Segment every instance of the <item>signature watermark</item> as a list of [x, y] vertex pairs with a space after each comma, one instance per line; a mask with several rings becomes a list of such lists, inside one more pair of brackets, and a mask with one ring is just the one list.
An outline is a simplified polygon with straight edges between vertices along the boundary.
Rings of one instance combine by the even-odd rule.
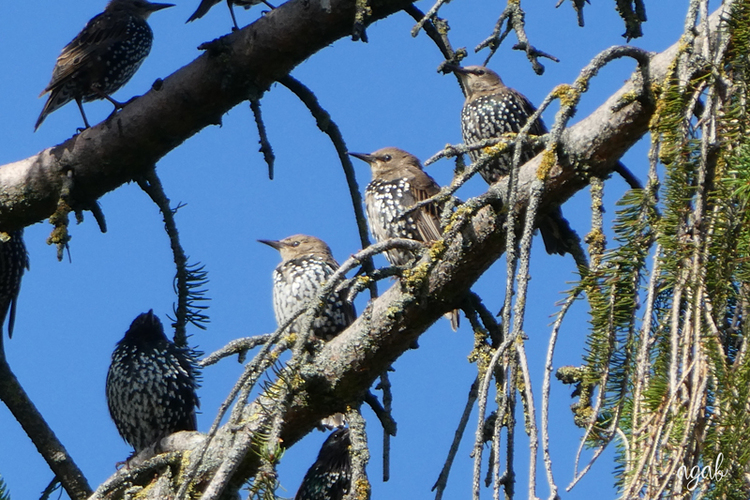
[[701, 481], [708, 480], [716, 482], [721, 480], [726, 476], [726, 472], [720, 468], [723, 461], [723, 454], [720, 452], [717, 456], [714, 464], [709, 464], [702, 467], [696, 466], [692, 467], [689, 471], [685, 465], [681, 465], [678, 470], [678, 478], [683, 478], [688, 480], [687, 485], [688, 490], [693, 491]]

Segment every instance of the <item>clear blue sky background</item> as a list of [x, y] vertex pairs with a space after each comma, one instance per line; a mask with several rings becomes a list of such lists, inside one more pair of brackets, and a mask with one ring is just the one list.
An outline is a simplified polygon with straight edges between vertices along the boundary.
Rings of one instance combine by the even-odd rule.
[[[279, 260], [278, 254], [255, 239], [279, 239], [295, 233], [313, 234], [327, 241], [340, 262], [360, 247], [344, 176], [332, 146], [298, 99], [278, 84], [265, 95], [261, 105], [277, 159], [275, 180], [269, 182], [249, 105], [243, 104], [228, 112], [221, 127], [209, 127], [161, 160], [157, 168], [172, 203], [186, 203], [177, 218], [184, 246], [191, 259], [205, 264], [210, 276], [210, 325], [206, 331], [191, 330], [193, 344], [210, 353], [233, 339], [275, 330], [271, 298], [271, 273]], [[172, 257], [158, 209], [135, 184], [128, 184], [100, 199], [110, 230], [102, 235], [89, 213], [83, 225], [71, 227], [71, 262], [55, 260], [55, 249], [44, 243], [52, 227], [44, 221], [25, 230], [32, 265], [23, 282], [14, 338], [6, 343], [6, 352], [15, 373], [95, 489], [132, 450], [120, 439], [107, 411], [103, 384], [113, 348], [137, 314], [153, 308], [165, 324], [174, 302]], [[411, 38], [412, 18], [401, 12], [368, 28], [369, 44], [341, 40], [306, 61], [291, 73], [311, 88], [339, 126], [351, 151], [370, 152], [385, 146], [399, 146], [425, 160], [448, 143], [461, 142], [459, 115], [463, 99], [455, 78], [435, 72], [442, 56], [425, 33]], [[468, 322], [455, 334], [444, 320], [422, 335], [420, 349], [407, 352], [395, 365], [393, 379], [398, 437], [393, 440], [391, 481], [381, 483], [381, 430], [371, 411], [365, 409], [372, 454], [369, 470], [374, 498], [434, 498], [430, 489], [440, 471], [476, 369], [465, 360], [473, 344]], [[3, 2], [0, 6], [0, 32], [7, 48], [0, 52], [3, 73], [0, 96], [0, 165], [28, 157], [69, 138], [83, 122], [73, 102], [49, 116], [36, 134], [32, 127], [45, 101], [36, 97], [48, 83], [57, 54], [104, 5], [104, 0], [68, 0], [53, 2]], [[579, 28], [569, 2], [555, 10], [555, 0], [525, 2], [528, 37], [535, 46], [560, 58], [560, 63], [543, 60], [547, 72], [535, 76], [523, 53], [509, 49], [517, 41], [511, 34], [489, 65], [537, 104], [558, 84], [572, 82], [592, 57], [605, 48], [622, 43], [624, 27], [610, 0], [585, 6], [586, 28]], [[154, 79], [167, 76], [199, 55], [196, 46], [228, 32], [232, 22], [223, 2], [197, 23], [184, 24], [199, 1], [183, 0], [176, 7], [154, 14], [150, 23], [156, 35], [151, 55], [128, 85], [113, 96], [123, 101], [147, 91]], [[537, 236], [531, 273], [531, 300], [525, 328], [535, 395], [539, 402], [544, 355], [555, 305], [576, 275], [571, 257], [547, 256]], [[15, 500], [36, 498], [53, 476], [8, 410], [0, 405], [0, 471]], [[481, 64], [486, 54], [475, 55], [472, 49], [490, 33], [505, 2], [460, 0], [440, 11], [449, 21], [453, 46], [471, 49], [466, 64]], [[572, 425], [570, 387], [552, 382], [552, 453], [556, 481], [563, 489], [572, 479], [574, 454], [583, 431]], [[647, 3], [649, 20], [644, 26], [645, 36], [631, 44], [659, 52], [679, 39], [688, 2], [664, 0]], [[204, 370], [199, 429], [205, 431], [242, 368], [233, 357]], [[281, 495], [292, 497], [326, 435], [315, 431], [287, 452], [280, 467]], [[579, 364], [588, 327], [585, 302], [579, 302], [563, 329], [554, 365]], [[630, 60], [605, 67], [584, 96], [576, 120], [587, 115], [624, 82], [635, 66]], [[571, 493], [562, 493], [563, 499], [614, 498], [611, 451]], [[498, 311], [503, 299], [505, 262], [502, 258], [474, 287], [491, 310]], [[470, 491], [469, 438], [458, 454], [445, 499], [468, 498]], [[564, 213], [582, 236], [591, 227], [586, 191], [564, 205]], [[525, 434], [518, 427], [517, 495], [524, 499], [528, 472]], [[625, 162], [642, 180], [647, 172], [646, 144], [642, 143], [625, 156]], [[608, 221], [626, 185], [620, 178], [607, 182]], [[453, 164], [443, 160], [427, 170], [441, 185], [450, 182]], [[86, 104], [89, 121], [96, 124], [112, 112], [110, 103]], [[486, 185], [479, 179], [457, 193], [464, 199], [484, 191]], [[248, 11], [237, 9], [238, 21], [244, 25], [258, 18], [261, 6]], [[356, 162], [358, 182], [363, 189], [371, 176], [365, 163]], [[540, 461], [539, 495], [546, 498], [547, 490]], [[432, 2], [423, 0], [416, 5], [427, 11]], [[556, 107], [545, 116], [551, 125]], [[365, 295], [356, 304], [362, 311]]]

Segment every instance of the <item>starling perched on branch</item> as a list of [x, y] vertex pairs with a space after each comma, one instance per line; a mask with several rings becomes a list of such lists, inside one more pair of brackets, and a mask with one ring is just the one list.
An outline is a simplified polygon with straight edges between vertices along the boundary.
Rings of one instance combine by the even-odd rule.
[[315, 463], [308, 470], [296, 495], [294, 500], [341, 500], [349, 492], [351, 485], [351, 461], [349, 448], [351, 444], [349, 430], [345, 428], [334, 431], [326, 440], [322, 446]]
[[49, 97], [35, 125], [35, 131], [48, 115], [72, 100], [76, 101], [81, 112], [86, 128], [90, 127], [81, 103], [99, 99], [108, 99], [118, 109], [124, 105], [109, 97], [130, 80], [150, 51], [154, 35], [146, 20], [154, 12], [174, 5], [172, 4], [151, 3], [146, 0], [111, 0], [103, 12], [90, 20], [84, 28], [62, 51], [57, 60], [50, 82], [39, 97], [49, 92]]
[[[505, 85], [499, 75], [489, 68], [478, 66], [461, 67], [451, 65], [447, 66], [461, 78], [466, 97], [461, 116], [463, 137], [465, 144], [470, 145], [486, 139], [500, 138], [504, 133], [518, 133], [536, 109], [526, 97], [517, 91]], [[570, 240], [576, 241], [578, 238], [562, 215], [562, 211], [558, 207], [538, 221], [538, 226], [542, 235], [546, 250], [550, 254], [556, 253], [562, 255], [570, 251]], [[513, 159], [513, 148], [506, 150], [478, 171], [488, 184], [493, 184], [509, 173]], [[525, 145], [521, 153], [520, 165], [524, 164], [542, 151], [543, 146], [532, 147]], [[546, 134], [547, 130], [541, 119], [537, 119], [528, 130], [530, 135], [540, 136]], [[476, 162], [483, 154], [480, 149], [468, 152], [472, 162]]]
[[[235, 30], [239, 29], [233, 9], [233, 5], [237, 5], [248, 9], [251, 7], [260, 3], [265, 3], [269, 8], [273, 9], [275, 7], [266, 0], [227, 0], [227, 4], [231, 15]], [[198, 8], [186, 22], [190, 22], [202, 17], [215, 5], [221, 2], [221, 0], [202, 0]]]
[[198, 386], [196, 369], [193, 357], [189, 350], [178, 347], [166, 337], [160, 321], [151, 310], [136, 317], [114, 351], [106, 382], [106, 394], [110, 414], [120, 434], [135, 450], [135, 454], [174, 432], [185, 430], [196, 430], [196, 417], [195, 408], [200, 406], [196, 391]]
[[[278, 241], [257, 240], [276, 249], [281, 253], [282, 261], [273, 272], [273, 299], [275, 316], [279, 326], [286, 322], [304, 303], [318, 295], [319, 290], [339, 267], [326, 243], [316, 237], [298, 234]], [[325, 309], [315, 318], [312, 325], [313, 332], [317, 338], [329, 340], [348, 327], [356, 317], [353, 305], [346, 300], [346, 289], [329, 295]], [[291, 330], [299, 332], [302, 325], [302, 316], [293, 323]]]
[[[379, 242], [392, 238], [405, 238], [428, 243], [440, 239], [442, 233], [440, 225], [440, 207], [433, 203], [427, 205], [404, 217], [404, 213], [415, 204], [431, 197], [439, 192], [440, 188], [433, 178], [423, 171], [420, 161], [409, 153], [394, 147], [386, 147], [371, 154], [353, 153], [348, 154], [366, 162], [371, 166], [372, 180], [365, 189], [365, 201], [367, 217], [372, 235]], [[386, 256], [391, 265], [404, 265], [414, 259], [412, 252], [402, 249], [392, 249], [387, 251]], [[458, 327], [458, 310], [446, 314], [454, 330]]]
[[0, 242], [0, 333], [6, 317], [10, 311], [8, 322], [8, 335], [12, 338], [15, 316], [16, 303], [19, 292], [24, 271], [29, 268], [28, 254], [23, 239], [23, 229], [9, 233], [10, 239], [5, 242]]

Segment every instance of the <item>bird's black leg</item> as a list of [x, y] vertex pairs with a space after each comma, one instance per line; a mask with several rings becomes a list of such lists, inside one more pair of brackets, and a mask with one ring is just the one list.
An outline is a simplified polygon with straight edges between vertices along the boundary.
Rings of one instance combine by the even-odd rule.
[[90, 128], [90, 126], [87, 120], [82, 104], [82, 102], [81, 98], [76, 98], [76, 102], [78, 106], [83, 119], [85, 125], [84, 130]]
[[227, 0], [227, 3], [234, 25], [233, 31], [237, 31], [239, 30], [238, 23], [237, 23], [233, 9], [233, 5], [232, 0]]

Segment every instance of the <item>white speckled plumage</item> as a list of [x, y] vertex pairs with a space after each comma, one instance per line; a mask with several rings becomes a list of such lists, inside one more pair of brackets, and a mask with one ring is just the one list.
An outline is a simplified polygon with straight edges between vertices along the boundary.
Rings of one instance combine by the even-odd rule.
[[150, 311], [137, 317], [113, 352], [111, 364], [107, 374], [106, 393], [110, 414], [124, 440], [134, 447], [136, 453], [164, 437], [177, 431], [197, 429], [195, 409], [200, 405], [195, 391], [198, 387], [194, 360], [189, 351], [178, 347], [165, 337], [160, 320]]
[[[320, 289], [336, 271], [339, 266], [333, 257], [327, 244], [318, 238], [306, 235], [294, 235], [278, 241], [259, 240], [279, 250], [282, 256], [282, 261], [273, 272], [273, 300], [275, 316], [279, 326], [286, 322], [308, 301], [318, 296]], [[326, 304], [321, 313], [313, 319], [312, 329], [315, 336], [325, 340], [331, 339], [351, 324], [356, 317], [353, 305], [346, 300], [346, 290], [332, 293], [327, 299]], [[305, 320], [301, 315], [292, 325], [291, 330], [299, 332], [303, 327]]]

